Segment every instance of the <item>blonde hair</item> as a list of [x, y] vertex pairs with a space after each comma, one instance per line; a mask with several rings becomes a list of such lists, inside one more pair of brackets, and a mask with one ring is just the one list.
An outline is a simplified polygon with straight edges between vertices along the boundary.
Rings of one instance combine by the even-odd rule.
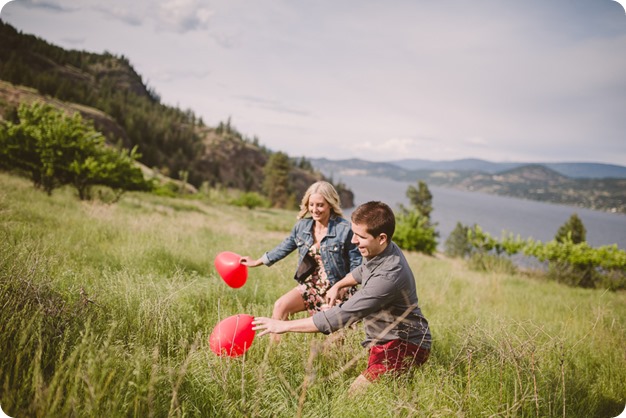
[[323, 196], [330, 206], [331, 210], [331, 214], [333, 213], [338, 216], [344, 216], [341, 207], [340, 198], [335, 188], [329, 182], [323, 181], [318, 181], [310, 186], [305, 193], [301, 201], [300, 207], [300, 211], [297, 216], [297, 219], [303, 219], [309, 212], [308, 206], [310, 195], [317, 193]]

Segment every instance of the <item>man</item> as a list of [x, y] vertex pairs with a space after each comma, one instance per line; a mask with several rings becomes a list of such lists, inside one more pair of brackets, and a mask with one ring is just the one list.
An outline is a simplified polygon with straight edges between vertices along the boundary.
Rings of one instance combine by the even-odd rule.
[[[350, 394], [362, 390], [384, 373], [400, 373], [421, 365], [426, 361], [430, 353], [431, 341], [429, 326], [418, 305], [414, 276], [402, 252], [392, 240], [395, 229], [395, 217], [389, 206], [381, 202], [368, 202], [358, 207], [351, 215], [353, 236], [352, 240], [365, 260], [363, 264], [355, 269], [329, 289], [326, 299], [331, 308], [307, 318], [289, 321], [258, 317], [253, 322], [254, 330], [261, 331], [260, 336], [270, 333], [281, 334], [287, 332], [320, 332], [328, 334], [363, 319], [366, 338], [362, 345], [371, 347], [367, 368], [351, 385]], [[360, 288], [350, 299], [338, 306], [334, 306], [340, 288], [361, 284]]]

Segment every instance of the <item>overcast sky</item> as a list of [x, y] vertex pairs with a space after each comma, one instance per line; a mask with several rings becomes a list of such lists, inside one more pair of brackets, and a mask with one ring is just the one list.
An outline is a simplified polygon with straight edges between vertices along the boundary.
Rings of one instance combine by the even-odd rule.
[[163, 103], [191, 110], [211, 126], [228, 119], [245, 137], [256, 137], [268, 148], [295, 156], [324, 157], [332, 159], [357, 158], [378, 161], [412, 158], [436, 160], [479, 158], [496, 161], [556, 162], [567, 161], [626, 164], [626, 11], [614, 0], [213, 0], [13, 0], [2, 7], [1, 18], [23, 32], [33, 34], [64, 48], [125, 55], [147, 84], [161, 96]]

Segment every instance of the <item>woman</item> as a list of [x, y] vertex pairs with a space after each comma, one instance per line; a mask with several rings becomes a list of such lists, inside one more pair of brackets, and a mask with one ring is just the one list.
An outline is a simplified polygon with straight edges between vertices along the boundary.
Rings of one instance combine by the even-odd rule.
[[[261, 258], [254, 260], [247, 256], [242, 257], [240, 262], [250, 267], [256, 267], [264, 264], [269, 266], [284, 258], [297, 249], [300, 267], [309, 254], [315, 262], [313, 272], [293, 289], [282, 296], [274, 303], [272, 318], [286, 320], [292, 314], [307, 310], [311, 315], [319, 311], [329, 309], [325, 299], [326, 291], [361, 263], [362, 259], [357, 247], [351, 243], [352, 235], [350, 222], [343, 218], [338, 193], [329, 182], [319, 181], [309, 187], [301, 202], [297, 221], [289, 236], [274, 249], [265, 253]], [[353, 286], [338, 296], [339, 301], [347, 300], [356, 290]]]

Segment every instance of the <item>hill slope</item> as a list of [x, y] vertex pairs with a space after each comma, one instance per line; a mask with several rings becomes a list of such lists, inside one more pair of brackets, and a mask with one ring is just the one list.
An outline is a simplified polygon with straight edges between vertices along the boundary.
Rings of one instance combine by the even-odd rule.
[[[479, 171], [493, 174], [519, 167], [538, 163], [510, 162], [504, 163], [499, 163], [478, 159], [465, 159], [446, 161], [435, 161], [416, 159], [405, 159], [386, 162], [407, 170], [431, 170], [454, 171]], [[626, 178], [626, 167], [612, 164], [596, 163], [565, 162], [561, 163], [540, 163], [540, 164], [557, 172], [565, 176], [575, 178]]]
[[435, 342], [429, 361], [410, 378], [373, 385], [366, 396], [354, 398], [345, 393], [352, 382], [367, 365], [367, 350], [360, 345], [364, 335], [360, 325], [330, 336], [318, 334], [288, 334], [278, 346], [258, 334], [244, 358], [217, 357], [209, 347], [209, 336], [219, 321], [234, 314], [269, 315], [275, 300], [294, 286], [295, 257], [265, 268], [250, 269], [246, 284], [238, 289], [229, 288], [217, 274], [212, 262], [217, 253], [227, 250], [256, 256], [282, 241], [293, 225], [295, 211], [249, 210], [212, 202], [130, 193], [116, 205], [71, 200], [69, 188], [49, 197], [34, 190], [26, 180], [0, 173], [0, 292], [2, 303], [0, 314], [0, 369], [2, 409], [11, 417], [64, 417], [179, 416], [220, 417], [363, 417], [431, 416], [434, 410], [443, 416], [520, 416], [567, 417], [615, 417], [623, 410], [626, 396], [626, 292], [573, 288], [520, 274], [471, 271], [463, 261], [405, 253], [414, 274], [421, 307], [431, 326]]
[[[79, 111], [84, 117], [93, 121], [96, 128], [106, 135], [110, 143], [120, 144], [127, 148], [137, 146], [141, 155], [140, 162], [164, 175], [177, 179], [184, 178], [197, 188], [204, 183], [259, 192], [263, 192], [264, 166], [273, 152], [241, 134], [228, 123], [219, 127], [209, 127], [190, 110], [183, 110], [161, 104], [158, 94], [148, 87], [126, 57], [117, 57], [109, 53], [97, 54], [60, 48], [34, 36], [19, 32], [0, 20], [0, 119], [14, 119], [17, 105], [39, 100], [69, 112]], [[307, 164], [298, 164], [294, 158], [290, 160], [288, 193], [297, 201], [309, 185], [325, 177]], [[345, 186], [338, 184], [343, 204], [347, 208], [353, 206], [353, 194]]]

